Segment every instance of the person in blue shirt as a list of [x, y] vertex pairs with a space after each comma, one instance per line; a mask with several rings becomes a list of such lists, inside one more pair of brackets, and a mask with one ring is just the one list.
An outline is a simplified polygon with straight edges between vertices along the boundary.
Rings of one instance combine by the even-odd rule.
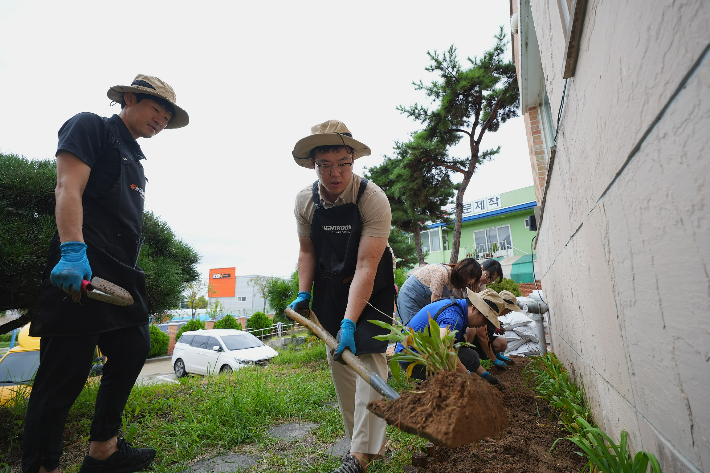
[[[485, 290], [479, 294], [466, 288], [466, 299], [444, 299], [431, 303], [420, 310], [409, 322], [406, 327], [411, 328], [418, 332], [425, 330], [429, 325], [429, 317], [435, 320], [440, 328], [443, 337], [447, 328], [450, 332], [456, 331], [455, 343], [464, 341], [467, 328], [483, 327], [490, 323], [499, 326], [498, 317], [506, 303], [494, 290]], [[500, 384], [498, 378], [487, 372], [480, 364], [480, 359], [478, 354], [473, 348], [464, 346], [459, 348], [457, 372], [466, 373], [475, 372], [492, 385]], [[417, 364], [412, 371], [412, 378], [425, 380], [426, 374], [425, 367]], [[404, 346], [398, 342], [394, 353], [399, 353], [404, 350]], [[403, 368], [407, 368], [407, 363], [401, 362]]]

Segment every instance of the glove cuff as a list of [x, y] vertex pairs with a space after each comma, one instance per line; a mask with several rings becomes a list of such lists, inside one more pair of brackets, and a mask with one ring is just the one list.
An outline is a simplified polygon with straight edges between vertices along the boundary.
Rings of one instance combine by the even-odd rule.
[[311, 295], [310, 292], [302, 291], [298, 293], [298, 297], [300, 297], [302, 296], [310, 300]]
[[353, 329], [353, 331], [356, 327], [356, 323], [349, 319], [343, 319], [340, 324], [341, 328], [345, 328], [348, 327]]
[[64, 257], [77, 256], [76, 260], [80, 259], [86, 256], [87, 245], [82, 242], [70, 241], [72, 242], [66, 242], [60, 245], [61, 256]]

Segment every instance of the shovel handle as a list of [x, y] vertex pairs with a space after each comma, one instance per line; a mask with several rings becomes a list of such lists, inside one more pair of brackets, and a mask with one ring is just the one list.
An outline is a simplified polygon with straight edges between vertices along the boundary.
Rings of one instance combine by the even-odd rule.
[[91, 284], [89, 280], [83, 279], [81, 285], [81, 290], [85, 292], [92, 290], [92, 288], [87, 287]]
[[[393, 401], [401, 396], [393, 389], [377, 374], [370, 371], [350, 350], [344, 350], [341, 355], [343, 360], [361, 377], [374, 389], [380, 394]], [[319, 324], [305, 317], [289, 308], [285, 308], [285, 313], [293, 320], [306, 327], [323, 341], [326, 345], [334, 350], [337, 350], [338, 344], [334, 337]], [[317, 319], [314, 313], [310, 310], [310, 314]]]

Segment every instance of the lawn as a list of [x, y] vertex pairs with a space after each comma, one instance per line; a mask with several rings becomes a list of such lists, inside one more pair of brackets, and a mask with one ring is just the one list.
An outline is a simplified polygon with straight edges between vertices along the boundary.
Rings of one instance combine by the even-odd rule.
[[[149, 446], [159, 451], [152, 468], [157, 472], [181, 471], [196, 461], [220, 454], [239, 452], [260, 456], [261, 462], [250, 471], [280, 471], [284, 472], [329, 471], [339, 465], [339, 460], [326, 454], [327, 448], [345, 435], [325, 357], [325, 348], [321, 341], [312, 341], [299, 351], [285, 350], [268, 366], [243, 369], [227, 375], [183, 378], [179, 384], [162, 384], [135, 386], [124, 411], [123, 434], [136, 446]], [[86, 386], [70, 411], [65, 431], [65, 453], [62, 459], [61, 470], [70, 473], [78, 471], [86, 448], [97, 388], [93, 386]], [[11, 466], [11, 471], [20, 471], [21, 437], [26, 404], [20, 401], [0, 409], [0, 457]], [[389, 427], [388, 436], [392, 453], [386, 460], [374, 463], [368, 471], [372, 473], [402, 471], [403, 466], [411, 462], [411, 452], [425, 444], [422, 440]], [[286, 422], [308, 422], [320, 425], [305, 439], [288, 443], [278, 441], [267, 434], [269, 427]]]

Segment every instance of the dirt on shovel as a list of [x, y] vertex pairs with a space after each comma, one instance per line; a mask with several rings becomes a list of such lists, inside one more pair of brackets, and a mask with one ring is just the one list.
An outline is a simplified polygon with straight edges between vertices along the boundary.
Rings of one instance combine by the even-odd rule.
[[452, 372], [441, 372], [420, 384], [412, 390], [403, 392], [399, 399], [371, 401], [367, 406], [368, 410], [400, 430], [426, 438], [449, 448], [454, 448], [476, 442], [486, 437], [497, 437], [506, 430], [508, 424], [506, 412], [502, 404], [500, 392], [476, 375], [464, 374]]

